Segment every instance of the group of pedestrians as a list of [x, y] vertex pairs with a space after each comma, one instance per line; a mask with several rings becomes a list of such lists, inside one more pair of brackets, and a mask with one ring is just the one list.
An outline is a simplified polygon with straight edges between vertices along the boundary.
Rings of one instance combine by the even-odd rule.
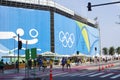
[[[43, 72], [46, 70], [47, 66], [50, 66], [51, 69], [53, 65], [53, 60], [51, 58], [48, 62], [46, 58], [40, 58], [36, 60], [31, 61], [33, 60], [29, 59], [28, 62], [28, 68], [31, 69], [33, 67], [31, 66], [38, 67], [40, 72], [41, 69]], [[33, 66], [33, 64], [34, 64], [34, 65]]]
[[[35, 65], [36, 61], [38, 65], [37, 66], [39, 69], [40, 72], [42, 69], [43, 73], [49, 65], [50, 68], [53, 68], [53, 61], [54, 63], [53, 59], [46, 60], [46, 58], [41, 58], [37, 59], [37, 60], [32, 62], [31, 58], [29, 61], [28, 59], [28, 66], [30, 70], [32, 66], [32, 64], [33, 62]], [[65, 65], [67, 69], [68, 71], [68, 69], [71, 70], [71, 58], [67, 58], [63, 57], [61, 61], [62, 70], [64, 71]], [[36, 67], [36, 65], [33, 66]]]
[[65, 58], [63, 57], [61, 61], [62, 69], [64, 72], [64, 68], [66, 64], [67, 70], [70, 69], [71, 71], [71, 59], [69, 58]]
[[[50, 69], [54, 68], [53, 67], [53, 62], [54, 62], [52, 58], [48, 60], [45, 58], [40, 58], [36, 60], [29, 59], [27, 62], [27, 66], [29, 70], [33, 67], [38, 67], [40, 72], [41, 69], [43, 72], [44, 72], [49, 65]], [[61, 61], [62, 70], [64, 71], [64, 69], [65, 65], [66, 66], [68, 70], [69, 68], [71, 71], [71, 58], [65, 58], [63, 57]], [[3, 59], [1, 59], [0, 64], [0, 72], [4, 72], [4, 64]], [[18, 68], [18, 64], [19, 64], [17, 59], [16, 64], [16, 68]]]
[[42, 68], [43, 72], [46, 70], [48, 64], [46, 58], [42, 58], [44, 59], [40, 59], [38, 60], [39, 72]]

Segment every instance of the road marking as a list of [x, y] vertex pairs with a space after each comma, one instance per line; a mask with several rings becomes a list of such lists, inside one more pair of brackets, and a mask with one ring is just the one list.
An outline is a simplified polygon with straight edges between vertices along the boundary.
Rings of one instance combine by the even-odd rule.
[[105, 75], [99, 76], [102, 78], [107, 77], [114, 74], [115, 73], [110, 73]]
[[120, 74], [116, 75], [112, 77], [109, 78], [114, 79], [120, 77]]
[[63, 77], [67, 76], [71, 76], [73, 74], [68, 73], [68, 74], [61, 76]]
[[48, 76], [50, 74], [42, 74], [39, 76]]
[[[56, 76], [61, 75], [69, 73], [68, 72], [64, 73], [55, 74], [52, 76]], [[62, 75], [62, 77], [63, 77], [63, 76]]]
[[71, 74], [70, 78], [71, 77], [76, 76], [81, 74], [77, 73], [75, 74]]
[[95, 74], [89, 76], [89, 77], [93, 77], [103, 74], [103, 72]]
[[79, 76], [85, 76], [90, 75], [95, 73], [97, 72], [92, 72], [90, 73], [85, 73], [82, 75]]

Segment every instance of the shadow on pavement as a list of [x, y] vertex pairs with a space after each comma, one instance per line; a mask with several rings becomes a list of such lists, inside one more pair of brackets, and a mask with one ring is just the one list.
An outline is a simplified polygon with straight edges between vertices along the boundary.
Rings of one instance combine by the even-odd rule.
[[43, 79], [38, 77], [36, 78], [25, 78], [22, 80], [43, 80]]

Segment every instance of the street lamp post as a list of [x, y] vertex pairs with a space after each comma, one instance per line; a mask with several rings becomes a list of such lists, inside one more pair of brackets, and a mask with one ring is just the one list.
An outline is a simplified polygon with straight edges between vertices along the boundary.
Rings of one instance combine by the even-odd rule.
[[101, 37], [100, 28], [98, 24], [97, 22], [97, 24], [99, 32], [99, 49], [100, 47], [99, 51], [100, 55], [99, 53], [100, 57], [100, 63], [101, 61], [102, 54], [101, 51]]
[[[15, 62], [15, 39], [14, 41], [14, 64]], [[17, 36], [13, 36], [14, 40]]]
[[20, 37], [18, 33], [18, 64], [17, 66], [18, 70], [18, 74], [19, 72], [19, 37]]
[[99, 59], [99, 67], [100, 69], [101, 57], [102, 57], [101, 50], [101, 36], [100, 29], [97, 19], [98, 19], [97, 16], [94, 20], [96, 21], [96, 27], [98, 28], [99, 34], [99, 56], [100, 54]]

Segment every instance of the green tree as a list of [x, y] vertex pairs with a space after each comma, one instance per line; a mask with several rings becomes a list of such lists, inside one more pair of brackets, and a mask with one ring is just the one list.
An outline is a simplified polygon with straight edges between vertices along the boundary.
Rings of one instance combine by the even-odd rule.
[[117, 52], [120, 56], [120, 47], [116, 48], [116, 54]]
[[115, 54], [115, 50], [114, 47], [110, 47], [109, 49], [109, 53], [110, 55], [114, 55]]
[[103, 50], [103, 54], [106, 55], [108, 54], [108, 50], [105, 46], [102, 50]]

